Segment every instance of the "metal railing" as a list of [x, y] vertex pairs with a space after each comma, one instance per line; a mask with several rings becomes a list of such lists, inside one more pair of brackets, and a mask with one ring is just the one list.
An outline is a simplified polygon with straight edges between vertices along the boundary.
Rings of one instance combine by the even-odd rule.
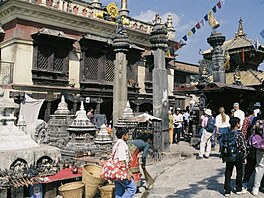
[[13, 83], [13, 79], [14, 63], [12, 62], [0, 61], [0, 84], [3, 85], [7, 85]]

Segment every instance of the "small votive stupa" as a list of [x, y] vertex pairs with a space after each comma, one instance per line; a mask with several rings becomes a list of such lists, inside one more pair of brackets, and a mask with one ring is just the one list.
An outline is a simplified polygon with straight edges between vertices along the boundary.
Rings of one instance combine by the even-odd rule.
[[63, 145], [65, 146], [68, 143], [69, 139], [69, 133], [67, 130], [68, 127], [72, 122], [74, 118], [74, 115], [70, 115], [70, 112], [68, 108], [68, 104], [65, 102], [65, 98], [63, 94], [61, 97], [61, 101], [58, 105], [58, 107], [56, 111], [55, 111], [53, 115], [50, 115], [50, 119], [48, 122], [48, 130], [50, 143], [49, 144], [53, 146], [60, 147]]
[[91, 123], [86, 114], [86, 112], [84, 108], [83, 101], [81, 103], [80, 110], [76, 112], [76, 117], [73, 121], [71, 125], [66, 129], [69, 133], [70, 140], [69, 141], [64, 149], [62, 149], [62, 154], [66, 156], [74, 156], [76, 152], [82, 151], [86, 152], [87, 151], [95, 150], [96, 146], [93, 141], [94, 138], [96, 133], [96, 126], [92, 123]]
[[103, 124], [100, 128], [99, 134], [98, 132], [95, 139], [94, 138], [94, 143], [97, 144], [103, 145], [108, 144], [112, 144], [113, 140], [112, 142], [112, 138], [110, 134], [108, 133], [107, 128], [105, 124]]

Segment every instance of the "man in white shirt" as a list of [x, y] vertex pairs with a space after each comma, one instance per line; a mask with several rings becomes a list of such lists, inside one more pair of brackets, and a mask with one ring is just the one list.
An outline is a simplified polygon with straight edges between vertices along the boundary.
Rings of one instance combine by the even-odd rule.
[[240, 120], [241, 125], [240, 126], [239, 130], [243, 129], [242, 128], [243, 122], [245, 118], [245, 114], [241, 109], [240, 111], [239, 103], [235, 102], [233, 106], [234, 110], [235, 110], [234, 115], [234, 117], [238, 117]]
[[183, 115], [180, 112], [180, 108], [177, 108], [175, 114], [173, 114], [173, 120], [174, 128], [174, 132], [173, 136], [174, 138], [173, 143], [175, 143], [179, 144], [180, 140], [180, 137], [182, 130]]

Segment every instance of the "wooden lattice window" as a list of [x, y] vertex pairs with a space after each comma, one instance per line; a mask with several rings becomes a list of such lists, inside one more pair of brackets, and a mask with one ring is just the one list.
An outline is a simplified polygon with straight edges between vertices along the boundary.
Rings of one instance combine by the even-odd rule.
[[64, 61], [68, 54], [68, 52], [62, 49], [57, 49], [54, 53], [53, 69], [53, 71], [57, 71], [59, 72], [63, 71]]
[[90, 55], [92, 54], [88, 54], [85, 56], [85, 60], [84, 65], [85, 63], [84, 70], [84, 79], [93, 80], [97, 80], [98, 78], [98, 73], [99, 61], [100, 55], [94, 55], [96, 54]]
[[37, 68], [43, 70], [47, 70], [49, 67], [49, 60], [52, 54], [52, 50], [48, 48], [40, 47], [38, 48], [37, 57]]
[[47, 70], [52, 71], [61, 72], [63, 71], [65, 59], [68, 57], [68, 51], [63, 49], [47, 48], [43, 47], [39, 47], [38, 49], [37, 56], [37, 69], [43, 70]]
[[114, 80], [114, 66], [115, 68], [114, 61], [114, 57], [110, 56], [107, 56], [106, 59], [105, 78], [106, 81], [113, 82]]

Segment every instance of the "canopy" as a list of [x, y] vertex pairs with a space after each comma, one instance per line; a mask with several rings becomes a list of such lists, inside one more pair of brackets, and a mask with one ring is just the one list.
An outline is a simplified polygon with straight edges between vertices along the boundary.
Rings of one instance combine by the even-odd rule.
[[155, 121], [161, 121], [161, 119], [153, 116], [147, 113], [142, 113], [144, 114], [141, 114], [137, 116], [136, 116], [133, 118], [131, 119], [135, 122], [140, 122]]

